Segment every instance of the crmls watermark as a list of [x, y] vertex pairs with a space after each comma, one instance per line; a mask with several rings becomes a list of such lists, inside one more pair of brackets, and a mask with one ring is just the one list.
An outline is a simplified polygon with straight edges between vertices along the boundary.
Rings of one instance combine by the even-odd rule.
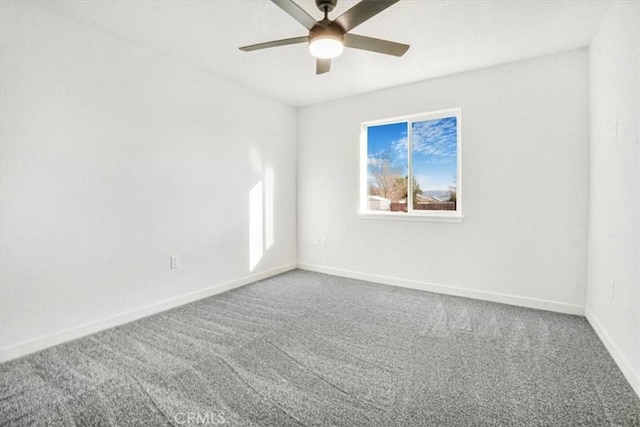
[[174, 417], [175, 422], [180, 425], [194, 424], [205, 425], [220, 425], [225, 424], [226, 420], [225, 419], [224, 413], [204, 412], [177, 412]]

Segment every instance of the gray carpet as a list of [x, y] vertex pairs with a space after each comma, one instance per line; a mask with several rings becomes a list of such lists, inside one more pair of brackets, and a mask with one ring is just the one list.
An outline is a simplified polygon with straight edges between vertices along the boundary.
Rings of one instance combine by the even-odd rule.
[[0, 422], [5, 425], [219, 425], [276, 426], [302, 425], [401, 426], [640, 426], [640, 401], [584, 318], [380, 285], [301, 271], [294, 271], [0, 365]]

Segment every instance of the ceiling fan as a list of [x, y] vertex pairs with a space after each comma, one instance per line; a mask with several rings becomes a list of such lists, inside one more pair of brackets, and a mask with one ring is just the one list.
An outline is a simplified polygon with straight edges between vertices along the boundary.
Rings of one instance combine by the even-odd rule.
[[316, 58], [316, 74], [322, 74], [330, 71], [332, 58], [338, 57], [343, 51], [344, 47], [349, 47], [401, 57], [411, 46], [405, 44], [349, 33], [354, 28], [391, 6], [400, 0], [363, 0], [332, 21], [327, 16], [336, 6], [338, 0], [315, 0], [316, 5], [324, 14], [324, 19], [317, 21], [292, 0], [270, 0], [309, 30], [309, 35], [278, 40], [240, 47], [241, 51], [250, 51], [274, 47], [308, 42], [310, 53]]

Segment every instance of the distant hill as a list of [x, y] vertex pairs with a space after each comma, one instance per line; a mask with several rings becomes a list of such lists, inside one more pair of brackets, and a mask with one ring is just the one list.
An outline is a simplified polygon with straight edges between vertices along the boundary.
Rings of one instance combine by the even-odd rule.
[[450, 192], [447, 190], [423, 190], [423, 192], [421, 196], [422, 198], [426, 198], [430, 197], [435, 198], [441, 201], [449, 201], [450, 197]]

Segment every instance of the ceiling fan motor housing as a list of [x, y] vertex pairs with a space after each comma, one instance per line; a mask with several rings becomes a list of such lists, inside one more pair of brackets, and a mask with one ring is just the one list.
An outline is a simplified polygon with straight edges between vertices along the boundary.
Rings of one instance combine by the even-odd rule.
[[342, 41], [345, 31], [338, 24], [327, 19], [323, 19], [322, 21], [318, 21], [311, 29], [309, 33], [309, 40], [310, 42], [317, 38], [325, 38], [329, 37], [338, 39]]

